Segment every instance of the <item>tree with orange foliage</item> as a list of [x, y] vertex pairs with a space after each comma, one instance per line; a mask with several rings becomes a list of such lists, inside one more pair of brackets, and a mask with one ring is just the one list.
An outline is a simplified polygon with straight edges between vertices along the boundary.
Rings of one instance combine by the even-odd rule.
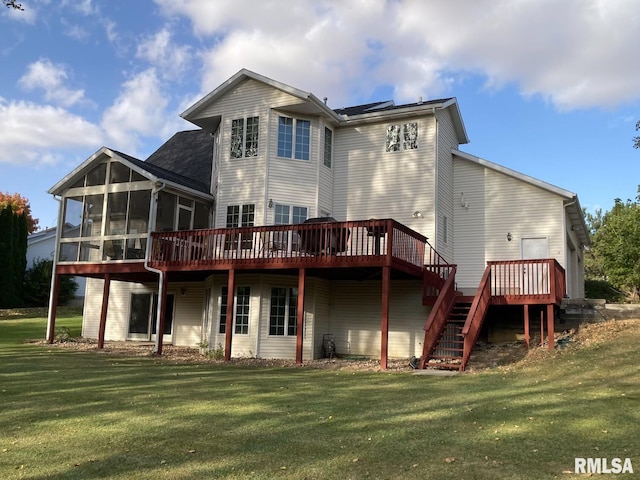
[[39, 220], [32, 217], [31, 208], [28, 199], [17, 193], [11, 194], [7, 192], [0, 192], [0, 211], [5, 209], [7, 206], [11, 206], [13, 213], [19, 216], [25, 213], [27, 220], [27, 230], [30, 235], [32, 233], [38, 229]]

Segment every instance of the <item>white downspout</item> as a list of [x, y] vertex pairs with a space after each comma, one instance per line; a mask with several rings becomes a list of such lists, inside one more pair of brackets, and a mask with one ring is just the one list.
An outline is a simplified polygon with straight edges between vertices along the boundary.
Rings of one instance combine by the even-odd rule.
[[[47, 326], [45, 334], [45, 338], [49, 333], [51, 324], [53, 320], [52, 315], [52, 307], [54, 300], [54, 288], [60, 245], [61, 232], [63, 223], [63, 207], [62, 198], [55, 195], [53, 195], [54, 200], [59, 201], [55, 247], [53, 256], [52, 275], [50, 285], [49, 307], [48, 310]], [[51, 332], [53, 336], [55, 332]]]
[[[158, 193], [166, 187], [166, 183], [162, 183], [159, 187], [157, 183], [152, 190], [152, 203], [149, 214], [149, 226], [147, 236], [147, 246], [145, 254], [144, 268], [149, 271], [159, 275], [159, 279], [158, 298], [160, 302], [163, 297], [164, 293], [164, 277], [165, 273], [161, 270], [151, 267], [148, 262], [149, 262], [151, 250], [151, 233], [155, 231], [157, 211]], [[153, 352], [158, 353], [160, 339], [163, 334], [160, 330], [161, 314], [161, 308], [157, 308], [156, 319], [156, 338]]]

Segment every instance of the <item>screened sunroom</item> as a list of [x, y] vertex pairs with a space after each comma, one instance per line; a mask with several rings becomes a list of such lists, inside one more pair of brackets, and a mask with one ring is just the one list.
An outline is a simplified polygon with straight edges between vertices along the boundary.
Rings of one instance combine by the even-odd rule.
[[182, 189], [158, 175], [160, 169], [153, 167], [153, 173], [146, 170], [150, 166], [129, 157], [121, 159], [103, 152], [90, 162], [58, 184], [51, 192], [61, 196], [61, 231], [59, 240], [58, 263], [89, 263], [143, 261], [147, 253], [149, 232], [154, 231], [172, 231], [208, 228], [211, 224], [211, 202], [208, 195], [188, 188]]

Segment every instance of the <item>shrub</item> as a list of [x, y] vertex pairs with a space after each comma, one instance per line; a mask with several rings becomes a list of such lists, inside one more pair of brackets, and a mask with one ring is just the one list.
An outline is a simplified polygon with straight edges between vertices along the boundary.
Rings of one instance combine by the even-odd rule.
[[[32, 307], [48, 306], [50, 292], [53, 264], [52, 260], [42, 259], [36, 259], [32, 267], [26, 271], [23, 286], [23, 302], [25, 306]], [[58, 300], [58, 305], [64, 305], [74, 298], [78, 286], [73, 278], [68, 276], [60, 276], [60, 282]]]

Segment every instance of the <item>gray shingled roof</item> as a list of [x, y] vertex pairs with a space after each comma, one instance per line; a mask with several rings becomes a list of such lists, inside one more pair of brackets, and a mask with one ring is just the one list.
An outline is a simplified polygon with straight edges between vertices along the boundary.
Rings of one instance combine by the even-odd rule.
[[144, 161], [118, 151], [115, 153], [142, 169], [161, 179], [173, 182], [204, 193], [210, 193], [210, 183], [212, 163], [213, 139], [209, 133], [203, 130], [191, 130], [177, 133]]
[[[210, 133], [204, 130], [190, 130], [176, 133], [143, 162], [136, 159], [140, 167], [157, 176], [206, 193], [210, 193], [210, 184], [213, 156], [213, 138]], [[125, 155], [126, 159], [132, 158]]]

